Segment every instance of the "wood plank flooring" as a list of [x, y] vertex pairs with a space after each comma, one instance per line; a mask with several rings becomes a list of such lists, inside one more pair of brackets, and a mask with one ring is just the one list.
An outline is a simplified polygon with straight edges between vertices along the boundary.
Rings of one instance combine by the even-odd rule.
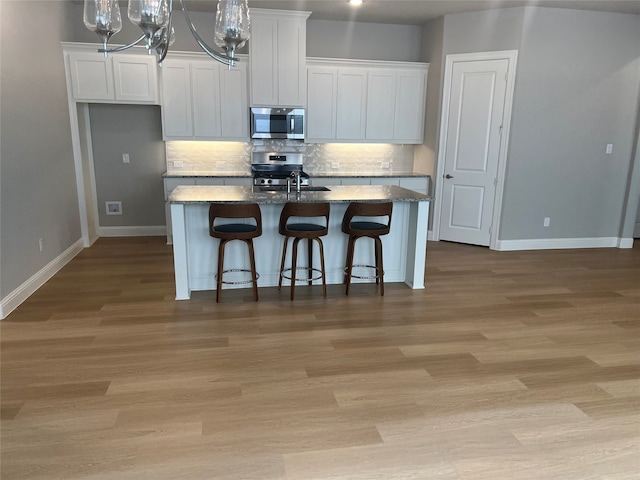
[[174, 302], [172, 252], [162, 238], [102, 239], [82, 253], [0, 324], [2, 417], [0, 472], [2, 480], [104, 479], [341, 480], [430, 479], [445, 480], [623, 480], [640, 478], [640, 245], [630, 250], [608, 249], [514, 252], [493, 252], [484, 248], [439, 242], [429, 244], [425, 290], [414, 291], [401, 284], [388, 284], [381, 298], [373, 285], [356, 284], [347, 298], [341, 286], [329, 286], [326, 300], [319, 286], [297, 288], [295, 302], [289, 301], [289, 289], [261, 288], [259, 302], [253, 302], [250, 290], [224, 290], [222, 304], [215, 304], [215, 292], [196, 292], [190, 301]]

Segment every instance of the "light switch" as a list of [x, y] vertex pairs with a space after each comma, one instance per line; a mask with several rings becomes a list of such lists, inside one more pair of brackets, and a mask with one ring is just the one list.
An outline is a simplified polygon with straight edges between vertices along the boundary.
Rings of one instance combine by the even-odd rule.
[[613, 146], [613, 144], [607, 144], [606, 149], [606, 154], [612, 154]]
[[129, 153], [125, 153], [122, 155], [122, 159], [123, 163], [130, 163]]

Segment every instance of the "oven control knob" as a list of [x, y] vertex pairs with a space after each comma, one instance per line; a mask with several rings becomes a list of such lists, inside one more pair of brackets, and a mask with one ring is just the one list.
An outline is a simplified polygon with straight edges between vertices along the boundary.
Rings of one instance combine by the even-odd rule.
[[263, 185], [265, 183], [265, 179], [262, 179], [260, 180]]
[[272, 180], [270, 179], [266, 181], [268, 182], [267, 183], [271, 184], [272, 182]]

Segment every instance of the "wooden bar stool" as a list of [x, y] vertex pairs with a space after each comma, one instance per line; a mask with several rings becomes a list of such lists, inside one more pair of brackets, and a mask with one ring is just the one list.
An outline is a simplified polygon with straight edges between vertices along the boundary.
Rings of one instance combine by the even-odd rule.
[[[312, 285], [313, 280], [322, 279], [323, 294], [326, 298], [326, 285], [323, 244], [320, 237], [327, 235], [330, 205], [326, 203], [301, 203], [287, 202], [282, 210], [279, 225], [279, 233], [284, 236], [283, 248], [278, 289], [281, 289], [283, 277], [291, 280], [291, 300], [294, 300], [296, 277], [296, 270], [308, 270], [308, 284]], [[298, 244], [301, 239], [308, 239], [308, 267], [297, 267], [297, 252]], [[321, 269], [313, 268], [312, 263], [313, 252], [312, 248], [314, 239], [318, 243], [321, 265]], [[314, 217], [324, 217], [324, 225], [313, 223], [304, 223], [288, 222], [293, 217], [300, 217], [306, 219]], [[291, 268], [285, 269], [285, 259], [289, 238], [294, 238], [293, 244]], [[318, 272], [321, 276], [313, 277], [314, 272]], [[286, 272], [291, 272], [291, 276], [286, 276]]]
[[[216, 301], [220, 302], [222, 283], [249, 283], [244, 281], [240, 282], [223, 282], [223, 274], [229, 272], [250, 272], [252, 277], [254, 300], [258, 301], [257, 281], [258, 275], [256, 271], [253, 238], [259, 237], [262, 233], [261, 211], [257, 204], [214, 204], [210, 204], [209, 215], [209, 232], [211, 237], [220, 239], [217, 270], [217, 284]], [[242, 269], [235, 269], [223, 270], [225, 245], [232, 240], [242, 240], [248, 245], [250, 260], [250, 270]], [[244, 223], [232, 223], [214, 224], [217, 218], [234, 219], [251, 219], [255, 220], [255, 225]]]
[[[347, 250], [345, 273], [346, 293], [349, 296], [352, 277], [357, 278], [376, 278], [376, 284], [380, 284], [380, 295], [384, 296], [384, 277], [382, 247], [380, 236], [388, 234], [390, 230], [391, 217], [393, 202], [377, 203], [352, 202], [348, 207], [343, 218], [342, 227], [342, 232], [349, 235]], [[375, 265], [353, 265], [355, 242], [362, 237], [368, 237], [373, 239], [375, 243]], [[353, 267], [375, 268], [375, 275], [371, 277], [360, 276], [352, 274]], [[353, 217], [381, 217], [384, 216], [389, 217], [386, 224], [375, 221], [358, 220], [354, 221]]]

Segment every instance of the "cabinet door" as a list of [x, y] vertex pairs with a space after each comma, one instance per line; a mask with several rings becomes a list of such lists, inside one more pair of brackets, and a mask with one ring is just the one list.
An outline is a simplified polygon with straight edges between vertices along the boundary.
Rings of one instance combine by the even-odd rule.
[[252, 15], [252, 30], [250, 44], [251, 88], [251, 104], [258, 106], [278, 106], [277, 89], [277, 69], [278, 21], [274, 18], [264, 18]]
[[397, 76], [396, 99], [395, 110], [394, 141], [401, 143], [411, 143], [418, 144], [423, 142], [424, 132], [425, 99], [426, 93], [426, 72], [422, 71], [398, 71]]
[[366, 128], [366, 140], [384, 140], [389, 141], [393, 140], [394, 132], [394, 119], [396, 104], [396, 75], [393, 70], [385, 69], [371, 69], [368, 74], [367, 85]]
[[341, 184], [345, 186], [352, 186], [371, 185], [371, 180], [370, 178], [362, 177], [345, 177], [341, 179]]
[[73, 97], [77, 100], [112, 101], [115, 99], [114, 90], [114, 83], [112, 71], [112, 56], [104, 59], [104, 55], [96, 52], [75, 52], [69, 54], [69, 59], [70, 75], [72, 86]]
[[277, 85], [277, 106], [305, 107], [306, 101], [306, 19], [302, 21], [297, 19], [279, 19], [278, 23], [277, 42], [277, 60], [278, 64], [277, 71], [278, 78]]
[[113, 68], [115, 84], [115, 100], [125, 102], [133, 102], [158, 103], [157, 86], [157, 71], [156, 60], [154, 56], [138, 55], [128, 55], [118, 54], [113, 56]]
[[371, 180], [371, 184], [374, 185], [394, 185], [399, 186], [400, 184], [400, 178], [394, 177], [372, 177]]
[[327, 67], [309, 67], [307, 73], [308, 84], [306, 139], [311, 141], [316, 140], [331, 140], [336, 138], [336, 113], [337, 91], [337, 68]]
[[220, 102], [221, 124], [221, 137], [224, 139], [234, 139], [247, 141], [249, 137], [249, 111], [247, 97], [247, 66], [246, 61], [238, 64], [230, 70], [221, 65], [220, 70]]
[[366, 94], [366, 88], [367, 70], [360, 68], [339, 68], [338, 73], [337, 108], [336, 131], [336, 138], [342, 140], [363, 140], [365, 136]]
[[193, 107], [193, 133], [196, 138], [213, 138], [220, 137], [221, 133], [220, 79], [219, 73], [220, 69], [218, 65], [211, 61], [204, 60], [191, 62], [192, 109]]
[[163, 128], [164, 138], [193, 138], [192, 102], [190, 71], [190, 65], [188, 61], [172, 60], [164, 60], [162, 70], [162, 106]]
[[429, 186], [429, 177], [425, 177], [409, 178], [400, 178], [400, 186], [423, 194], [428, 194]]

